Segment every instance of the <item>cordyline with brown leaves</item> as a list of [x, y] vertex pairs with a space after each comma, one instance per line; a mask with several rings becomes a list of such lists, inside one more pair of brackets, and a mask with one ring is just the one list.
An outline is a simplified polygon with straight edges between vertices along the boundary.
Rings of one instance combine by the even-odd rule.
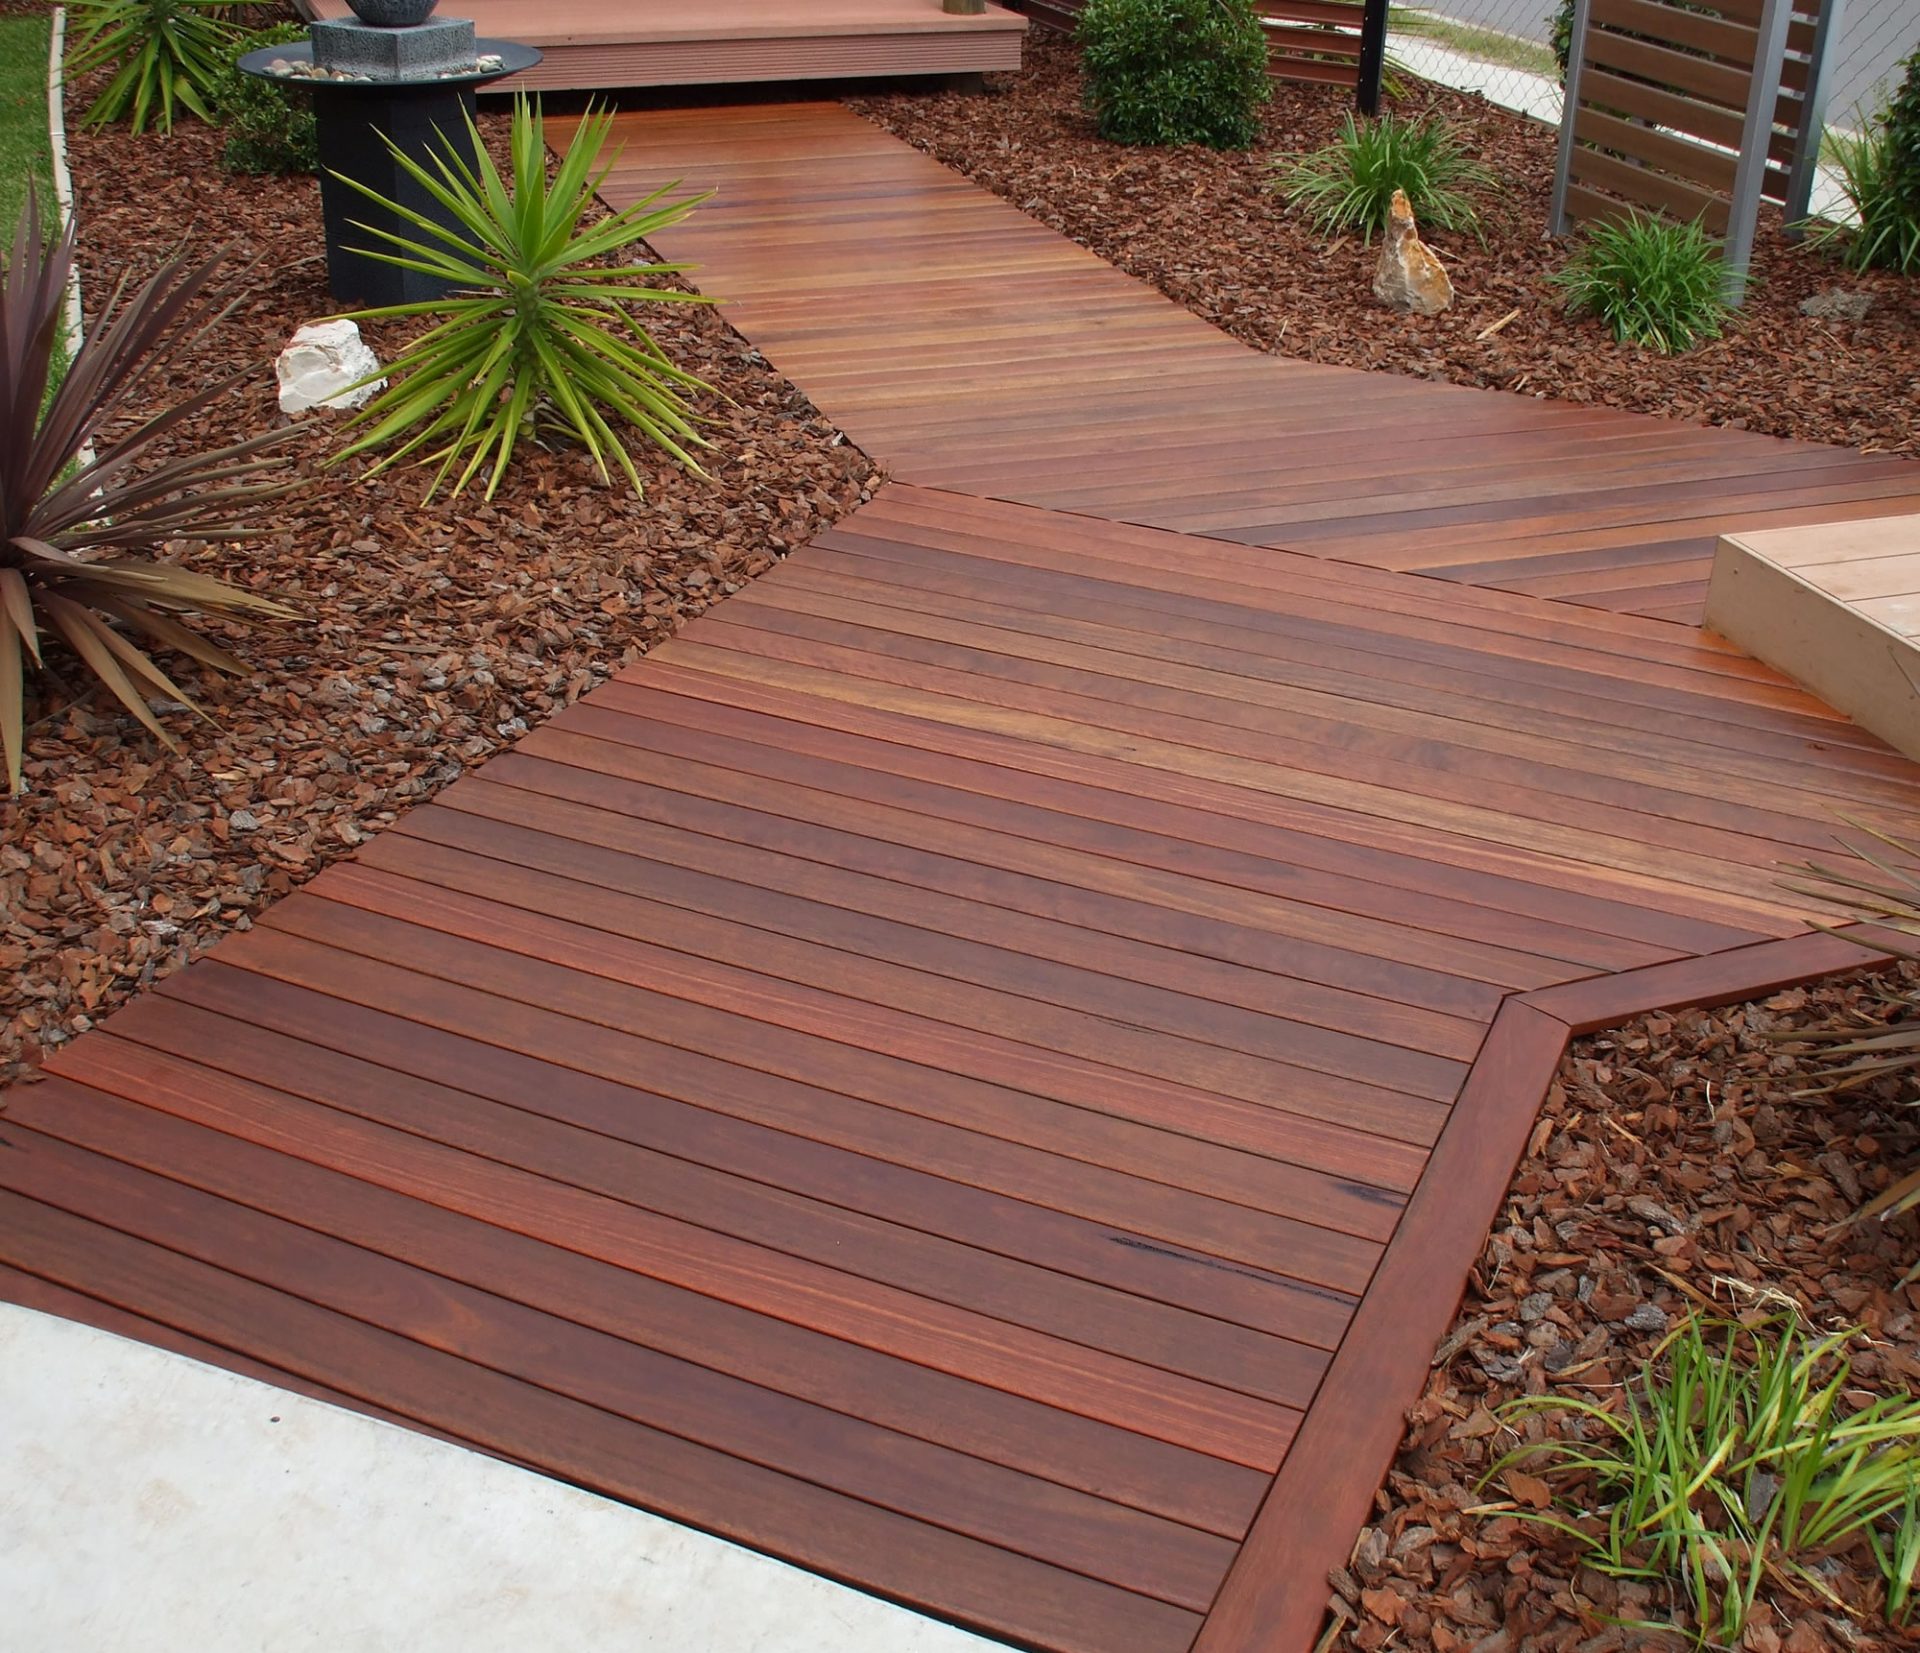
[[127, 400], [154, 367], [197, 341], [230, 311], [229, 288], [212, 285], [221, 258], [175, 258], [131, 293], [120, 282], [62, 374], [58, 371], [64, 299], [75, 253], [72, 224], [50, 241], [30, 197], [0, 276], [0, 734], [11, 792], [22, 788], [26, 670], [42, 668], [45, 636], [59, 637], [127, 710], [166, 745], [175, 745], [147, 704], [152, 696], [198, 707], [133, 639], [134, 633], [222, 672], [242, 674], [244, 665], [183, 622], [190, 613], [290, 617], [291, 611], [266, 597], [141, 555], [170, 540], [229, 541], [253, 533], [246, 521], [262, 502], [283, 496], [293, 484], [258, 480], [279, 462], [258, 456], [296, 434], [277, 429], [208, 453], [166, 458], [135, 475], [154, 448], [235, 383], [224, 379], [146, 418], [122, 418]]

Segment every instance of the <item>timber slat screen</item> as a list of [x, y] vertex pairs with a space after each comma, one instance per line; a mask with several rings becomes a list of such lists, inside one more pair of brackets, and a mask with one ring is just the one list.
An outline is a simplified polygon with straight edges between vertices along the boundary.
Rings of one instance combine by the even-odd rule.
[[[1920, 810], [1918, 769], [1726, 642], [1592, 598], [1713, 523], [1887, 501], [1909, 475], [1891, 461], [1258, 356], [834, 104], [623, 113], [613, 206], [674, 175], [720, 194], [655, 242], [897, 480], [761, 578], [59, 1052], [45, 1081], [9, 1095], [0, 1154], [0, 1291], [440, 1433], [1047, 1653], [1308, 1653], [1344, 1561], [1572, 1027], [1782, 983], [1867, 956], [1808, 927], [1778, 868], [1827, 846], [1836, 813], [1895, 825]], [[1582, 604], [1478, 587], [1505, 542]], [[1058, 510], [993, 497], [1004, 485], [1073, 501]], [[1141, 510], [1184, 519], [1183, 531], [1113, 519]]]
[[[1387, 0], [1262, 0], [1259, 9], [1269, 52], [1269, 71], [1273, 78], [1354, 88], [1359, 106], [1370, 113], [1377, 107], [1384, 52]], [[1035, 22], [1071, 34], [1086, 0], [1009, 0]]]
[[1743, 279], [1759, 201], [1775, 202], [1796, 218], [1805, 212], [1824, 119], [1821, 64], [1835, 0], [1578, 0], [1567, 76], [1571, 120], [1563, 124], [1552, 227], [1558, 235], [1577, 222], [1617, 218], [1633, 209], [1652, 210], [1726, 238], [1729, 269]]

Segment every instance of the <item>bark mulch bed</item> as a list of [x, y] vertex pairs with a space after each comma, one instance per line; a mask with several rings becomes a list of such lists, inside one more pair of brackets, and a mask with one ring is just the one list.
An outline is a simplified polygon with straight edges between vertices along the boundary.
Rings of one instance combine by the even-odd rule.
[[[1460, 94], [1410, 81], [1400, 112], [1434, 108], [1461, 128], [1471, 152], [1502, 180], [1497, 196], [1481, 201], [1486, 241], [1436, 231], [1429, 238], [1448, 266], [1457, 291], [1454, 308], [1434, 319], [1393, 314], [1371, 296], [1374, 250], [1351, 238], [1329, 243], [1290, 212], [1270, 187], [1273, 157], [1319, 147], [1336, 134], [1351, 97], [1334, 89], [1277, 83], [1260, 142], [1247, 154], [1119, 147], [1099, 140], [1079, 103], [1078, 55], [1069, 41], [1035, 31], [1024, 71], [981, 94], [904, 92], [852, 100], [869, 117], [1248, 343], [1293, 357], [1601, 404], [1817, 441], [1914, 454], [1920, 435], [1920, 281], [1880, 273], [1857, 275], [1783, 238], [1778, 212], [1762, 214], [1751, 299], [1724, 339], [1674, 358], [1615, 342], [1599, 322], [1570, 319], [1546, 278], [1564, 256], [1544, 240], [1554, 165], [1555, 131]], [[1803, 316], [1800, 301], [1835, 286], [1872, 295], [1871, 309], [1859, 324]], [[1479, 335], [1517, 308], [1521, 314], [1489, 338]]]
[[[1765, 1038], [1767, 1030], [1820, 1024], [1872, 1001], [1867, 980], [1854, 977], [1723, 1009], [1654, 1015], [1575, 1043], [1562, 1066], [1422, 1398], [1410, 1413], [1400, 1452], [1348, 1567], [1332, 1576], [1332, 1647], [1366, 1653], [1389, 1647], [1438, 1653], [1610, 1653], [1616, 1649], [1691, 1645], [1689, 1638], [1618, 1629], [1610, 1620], [1667, 1620], [1672, 1605], [1658, 1593], [1580, 1569], [1571, 1546], [1535, 1524], [1469, 1511], [1516, 1497], [1516, 1483], [1478, 1486], [1488, 1467], [1520, 1440], [1496, 1415], [1503, 1402], [1552, 1391], [1601, 1400], [1634, 1371], [1678, 1317], [1696, 1308], [1721, 1316], [1795, 1308], [1811, 1329], [1864, 1328], [1852, 1347], [1856, 1382], [1875, 1393], [1907, 1393], [1920, 1386], [1920, 1288], [1898, 1284], [1920, 1248], [1911, 1219], [1851, 1226], [1843, 1219], [1913, 1162], [1920, 1135], [1910, 1082], [1833, 1100], [1794, 1099], [1803, 1080], [1795, 1060]], [[1877, 1616], [1881, 1584], [1871, 1565], [1840, 1567], [1829, 1580], [1856, 1612], [1842, 1612], [1774, 1590], [1765, 1595], [1743, 1642], [1749, 1653], [1813, 1653], [1912, 1645]]]
[[[218, 722], [165, 716], [182, 749], [169, 754], [69, 667], [47, 682], [31, 718], [26, 797], [0, 803], [0, 1081], [14, 1076], [135, 990], [164, 975], [478, 761], [573, 700], [858, 503], [875, 480], [874, 467], [708, 307], [662, 306], [650, 324], [668, 353], [726, 394], [702, 400], [714, 420], [710, 482], [687, 476], [662, 457], [639, 454], [646, 498], [601, 482], [580, 453], [525, 450], [496, 497], [421, 504], [427, 473], [407, 469], [368, 479], [361, 464], [319, 470], [337, 439], [337, 415], [310, 415], [297, 456], [312, 485], [275, 510], [270, 534], [244, 547], [175, 546], [182, 562], [283, 596], [303, 618], [283, 630], [231, 630], [222, 639], [258, 670], [246, 681], [180, 677]], [[181, 243], [259, 258], [242, 306], [180, 372], [195, 385], [243, 366], [253, 377], [198, 420], [185, 439], [212, 447], [279, 422], [271, 362], [296, 325], [338, 310], [326, 292], [317, 186], [311, 178], [234, 179], [218, 167], [219, 136], [189, 122], [170, 137], [75, 132], [72, 145], [89, 313], [123, 273], [145, 274]], [[368, 330], [386, 360], [397, 335]]]

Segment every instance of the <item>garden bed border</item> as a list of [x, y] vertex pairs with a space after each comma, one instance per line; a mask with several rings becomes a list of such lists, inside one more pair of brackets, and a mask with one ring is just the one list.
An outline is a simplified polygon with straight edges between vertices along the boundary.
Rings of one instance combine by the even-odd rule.
[[1313, 1649], [1328, 1608], [1328, 1572], [1346, 1564], [1401, 1442], [1405, 1418], [1393, 1397], [1419, 1395], [1435, 1349], [1457, 1315], [1459, 1296], [1437, 1297], [1429, 1288], [1434, 1253], [1472, 1259], [1490, 1233], [1551, 1083], [1572, 1040], [1649, 1013], [1738, 1002], [1831, 976], [1884, 967], [1894, 955], [1876, 942], [1888, 932], [1857, 923], [1511, 995], [1500, 1006], [1420, 1182], [1339, 1352], [1322, 1380], [1321, 1395], [1365, 1397], [1359, 1405], [1317, 1402], [1310, 1408], [1194, 1643], [1193, 1653], [1242, 1653], [1248, 1648]]

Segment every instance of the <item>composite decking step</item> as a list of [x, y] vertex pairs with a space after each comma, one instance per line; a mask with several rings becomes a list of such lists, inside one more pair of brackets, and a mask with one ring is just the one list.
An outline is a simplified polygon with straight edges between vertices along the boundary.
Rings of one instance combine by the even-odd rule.
[[1920, 760], [1920, 514], [1724, 536], [1715, 555], [1705, 623], [1825, 698], [1907, 755]]

